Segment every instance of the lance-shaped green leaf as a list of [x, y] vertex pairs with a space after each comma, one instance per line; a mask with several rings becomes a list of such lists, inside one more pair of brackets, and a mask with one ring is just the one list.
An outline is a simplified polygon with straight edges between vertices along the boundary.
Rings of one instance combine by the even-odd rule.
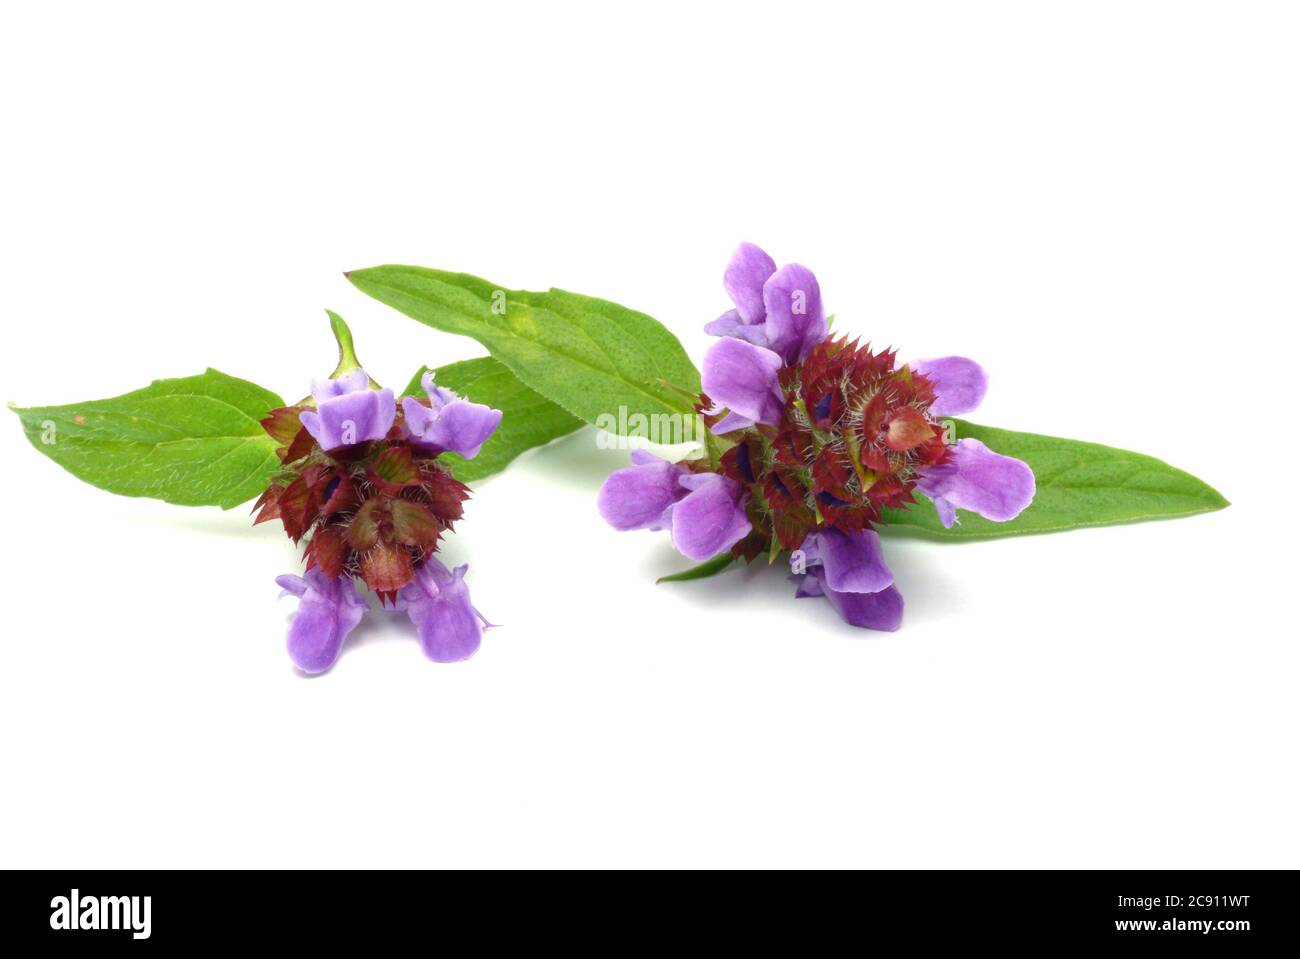
[[[489, 356], [445, 365], [434, 370], [436, 384], [451, 390], [466, 399], [502, 410], [502, 421], [472, 461], [451, 453], [444, 453], [439, 459], [449, 465], [458, 480], [470, 483], [501, 471], [513, 460], [528, 449], [544, 445], [581, 427], [582, 421], [527, 387], [504, 366]], [[402, 396], [424, 396], [420, 381], [427, 367], [417, 372]]]
[[275, 453], [277, 444], [258, 422], [272, 409], [285, 405], [279, 396], [252, 383], [210, 369], [198, 376], [158, 380], [145, 388], [113, 398], [47, 407], [12, 408], [19, 417], [26, 435], [35, 448], [85, 482], [121, 495], [150, 497], [181, 505], [214, 505], [229, 509], [260, 494], [280, 465]]
[[554, 289], [543, 293], [511, 290], [470, 275], [408, 266], [383, 266], [350, 272], [347, 277], [359, 289], [421, 322], [444, 331], [473, 337], [527, 386], [586, 422], [603, 426], [635, 416], [691, 415], [700, 387], [699, 374], [675, 336], [655, 319], [608, 301]]
[[954, 427], [958, 438], [976, 438], [996, 452], [1025, 461], [1034, 472], [1037, 488], [1034, 500], [1016, 519], [998, 524], [965, 510], [958, 510], [959, 522], [950, 529], [944, 529], [931, 502], [917, 493], [919, 502], [906, 510], [885, 510], [885, 521], [892, 527], [907, 527], [944, 540], [974, 540], [1177, 517], [1218, 510], [1230, 504], [1221, 494], [1194, 476], [1147, 455], [1093, 443], [987, 427], [957, 420]]

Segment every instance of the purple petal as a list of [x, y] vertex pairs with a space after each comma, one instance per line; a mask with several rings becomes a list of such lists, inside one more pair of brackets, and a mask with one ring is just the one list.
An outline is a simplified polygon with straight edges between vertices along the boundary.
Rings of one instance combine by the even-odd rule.
[[429, 397], [433, 408], [437, 409], [460, 398], [456, 393], [435, 383], [435, 371], [426, 369], [421, 378], [421, 387]]
[[829, 588], [841, 592], [874, 593], [885, 589], [893, 584], [893, 574], [885, 564], [879, 535], [871, 528], [850, 534], [832, 529], [826, 529], [809, 536], [804, 545], [805, 563], [822, 565], [826, 584]]
[[764, 285], [763, 296], [766, 313], [766, 331], [770, 348], [791, 365], [802, 361], [813, 347], [824, 339], [828, 332], [818, 283], [812, 271], [798, 264], [788, 264], [771, 276]]
[[933, 503], [942, 525], [946, 528], [950, 528], [956, 523], [956, 509], [950, 502], [942, 498], [934, 498]]
[[636, 449], [629, 452], [629, 457], [635, 465], [651, 465], [664, 462], [664, 460], [648, 450], [642, 449]]
[[415, 574], [412, 582], [402, 588], [401, 594], [405, 610], [417, 629], [423, 651], [428, 658], [437, 662], [456, 662], [471, 658], [480, 646], [484, 620], [472, 604], [464, 578], [468, 567], [464, 564], [451, 573], [440, 561], [430, 558]]
[[741, 322], [748, 327], [762, 322], [764, 315], [764, 284], [776, 270], [776, 264], [770, 256], [754, 244], [743, 242], [736, 249], [724, 273], [724, 287], [735, 305]]
[[598, 495], [597, 506], [602, 517], [614, 528], [623, 531], [642, 529], [661, 529], [667, 524], [663, 513], [685, 494], [677, 482], [682, 469], [642, 450], [632, 454], [637, 465], [616, 471], [607, 477]]
[[702, 388], [715, 403], [749, 420], [776, 425], [780, 423], [784, 405], [784, 397], [779, 384], [777, 372], [782, 366], [781, 358], [774, 352], [734, 338], [724, 338], [714, 344], [703, 359]]
[[840, 592], [827, 588], [825, 592], [826, 597], [845, 622], [856, 627], [885, 631], [896, 631], [901, 624], [903, 611], [903, 598], [897, 587], [891, 585], [885, 589], [872, 593]]
[[349, 393], [362, 391], [367, 389], [369, 385], [369, 378], [365, 371], [359, 368], [337, 378], [312, 381], [311, 393], [318, 403]]
[[673, 544], [688, 559], [705, 561], [729, 549], [750, 531], [751, 526], [741, 502], [745, 492], [739, 483], [715, 473], [691, 473], [680, 476], [679, 483], [691, 492], [676, 504], [671, 515]]
[[[442, 405], [436, 405], [442, 397], [434, 398], [435, 407], [430, 408], [411, 396], [403, 399], [406, 428], [413, 441], [426, 448], [454, 452], [468, 459], [474, 458], [502, 420], [502, 412], [482, 404], [472, 403], [450, 394], [453, 398]], [[437, 388], [443, 393], [451, 392]]]
[[305, 593], [308, 587], [306, 581], [300, 576], [293, 574], [284, 574], [276, 578], [276, 583], [281, 586], [283, 591], [282, 595], [293, 595], [301, 598]]
[[968, 509], [992, 521], [1012, 520], [1032, 502], [1035, 492], [1035, 478], [1029, 466], [1022, 461], [995, 453], [977, 439], [967, 438], [958, 442], [948, 463], [927, 469], [920, 478], [916, 487], [934, 500], [944, 527], [951, 527], [955, 519], [954, 508]]
[[318, 569], [308, 570], [306, 577], [282, 576], [276, 580], [285, 590], [301, 597], [299, 607], [290, 626], [286, 644], [290, 658], [299, 669], [309, 673], [323, 672], [335, 663], [346, 637], [364, 616], [368, 606], [357, 594], [351, 577], [328, 577]]
[[824, 569], [812, 568], [806, 575], [791, 577], [799, 583], [795, 598], [825, 597], [845, 622], [856, 627], [887, 631], [897, 630], [901, 624], [903, 608], [903, 599], [897, 587], [892, 585], [879, 591], [868, 593], [835, 591], [826, 584]]
[[330, 450], [384, 438], [393, 424], [396, 411], [395, 399], [391, 389], [373, 391], [368, 389], [351, 392], [320, 401], [316, 411], [307, 410], [300, 413], [300, 420], [324, 450]]
[[807, 574], [790, 575], [789, 579], [797, 583], [796, 598], [809, 598], [825, 596], [825, 588], [822, 583], [820, 571], [815, 570]]
[[747, 429], [755, 425], [754, 421], [735, 413], [729, 413], [712, 426], [712, 432], [717, 435], [724, 435], [730, 432]]
[[704, 330], [708, 334], [720, 337], [733, 337], [741, 339], [759, 346], [767, 347], [767, 335], [765, 326], [761, 323], [750, 325], [744, 323], [740, 317], [738, 311], [733, 309], [724, 314], [717, 319], [705, 325]]
[[919, 360], [910, 364], [913, 370], [926, 376], [934, 385], [937, 396], [929, 411], [936, 416], [958, 415], [972, 411], [982, 402], [988, 387], [988, 380], [985, 371], [974, 361], [963, 357], [953, 356], [934, 359]]

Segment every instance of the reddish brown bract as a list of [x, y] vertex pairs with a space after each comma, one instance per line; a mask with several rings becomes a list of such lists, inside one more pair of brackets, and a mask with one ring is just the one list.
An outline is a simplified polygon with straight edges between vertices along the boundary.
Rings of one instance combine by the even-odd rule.
[[[876, 352], [840, 337], [816, 345], [801, 365], [781, 369], [780, 380], [786, 399], [780, 426], [759, 425], [728, 438], [737, 442], [721, 456], [720, 471], [750, 489], [748, 512], [754, 531], [732, 550], [747, 561], [777, 545], [787, 551], [798, 548], [810, 532], [829, 527], [850, 533], [882, 522], [884, 508], [901, 508], [911, 503], [919, 469], [944, 463], [950, 455], [943, 424], [928, 412], [936, 396], [930, 380], [906, 366], [897, 367], [894, 351]], [[701, 411], [709, 407], [706, 396]]]
[[460, 518], [469, 492], [434, 455], [404, 440], [401, 412], [387, 438], [326, 454], [301, 424], [293, 431], [302, 407], [289, 407], [272, 411], [262, 424], [282, 446], [277, 451], [284, 468], [257, 502], [255, 524], [278, 518], [295, 544], [308, 537], [305, 553], [308, 570], [317, 566], [329, 576], [348, 575], [359, 578], [384, 601], [394, 601], [397, 591], [411, 580], [414, 568], [436, 551], [441, 536]]

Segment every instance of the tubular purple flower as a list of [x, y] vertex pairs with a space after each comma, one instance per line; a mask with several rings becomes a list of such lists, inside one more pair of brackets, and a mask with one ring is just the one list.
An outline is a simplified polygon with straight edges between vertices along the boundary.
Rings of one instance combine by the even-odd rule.
[[783, 364], [781, 357], [772, 351], [735, 338], [724, 338], [713, 344], [705, 357], [702, 370], [702, 388], [718, 409], [725, 408], [732, 413], [713, 427], [713, 432], [720, 434], [749, 427], [759, 422], [774, 425], [780, 424], [784, 406], [784, 397], [779, 384], [778, 373]]
[[740, 243], [724, 274], [724, 287], [735, 305], [733, 309], [705, 326], [705, 331], [713, 335], [738, 339], [774, 351], [788, 364], [800, 363], [815, 345], [824, 339], [828, 331], [818, 283], [812, 271], [798, 264], [788, 264], [778, 270], [774, 260], [760, 248], [750, 243]]
[[762, 289], [766, 313], [766, 328], [769, 348], [780, 355], [787, 364], [792, 365], [802, 362], [812, 348], [824, 339], [828, 331], [818, 282], [811, 270], [798, 264], [790, 264], [783, 267], [769, 278]]
[[955, 508], [971, 510], [987, 519], [1000, 522], [1014, 519], [1032, 502], [1036, 489], [1035, 477], [1030, 467], [1022, 461], [996, 453], [980, 441], [972, 438], [964, 438], [954, 447], [949, 461], [943, 465], [926, 469], [917, 481], [917, 488], [932, 498], [943, 525], [949, 529], [956, 521]]
[[431, 558], [415, 572], [412, 582], [400, 590], [398, 608], [404, 610], [417, 628], [423, 652], [431, 660], [442, 663], [463, 661], [473, 656], [480, 646], [483, 629], [493, 625], [473, 607], [465, 580], [468, 565], [463, 565], [450, 572], [437, 558]]
[[792, 569], [799, 573], [798, 559], [803, 561], [802, 579], [795, 577], [800, 583], [796, 597], [824, 596], [848, 624], [860, 627], [889, 631], [896, 630], [902, 622], [903, 598], [893, 582], [893, 575], [884, 562], [879, 535], [874, 530], [866, 529], [851, 534], [832, 529], [826, 529], [809, 535], [801, 548], [802, 557], [792, 554]]
[[678, 478], [678, 483], [690, 492], [671, 509], [672, 537], [674, 545], [688, 559], [705, 561], [729, 549], [752, 529], [745, 510], [746, 495], [743, 487], [735, 481], [716, 473], [686, 473]]
[[740, 243], [724, 273], [724, 287], [736, 307], [705, 326], [705, 331], [716, 336], [735, 337], [762, 346], [766, 346], [765, 309], [763, 302], [763, 284], [776, 270], [776, 263], [762, 249], [750, 243]]
[[703, 562], [729, 549], [749, 532], [751, 527], [746, 511], [747, 494], [741, 484], [717, 473], [695, 473], [685, 467], [662, 460], [645, 451], [636, 451], [631, 455], [636, 465], [613, 472], [602, 486], [597, 503], [600, 513], [611, 526], [622, 531], [671, 529], [674, 546], [688, 558]]
[[426, 372], [420, 381], [431, 403], [427, 406], [414, 397], [405, 397], [402, 402], [406, 426], [412, 441], [427, 449], [438, 451], [451, 451], [469, 459], [474, 458], [499, 424], [503, 415], [501, 411], [463, 399], [453, 392], [433, 384], [433, 372]]
[[896, 631], [901, 625], [904, 603], [903, 598], [897, 587], [892, 585], [875, 593], [840, 592], [832, 589], [825, 583], [825, 574], [822, 569], [814, 568], [804, 575], [796, 592], [796, 598], [824, 596], [845, 622], [852, 626], [882, 631]]
[[357, 592], [350, 576], [329, 577], [319, 569], [309, 569], [303, 577], [291, 574], [281, 575], [276, 581], [286, 593], [300, 597], [299, 608], [292, 621], [287, 638], [287, 647], [290, 658], [297, 667], [307, 673], [318, 673], [329, 669], [338, 658], [344, 640], [362, 619], [368, 608]]
[[933, 383], [937, 399], [930, 405], [930, 413], [936, 416], [952, 416], [971, 412], [981, 404], [988, 387], [988, 378], [981, 366], [972, 360], [957, 356], [933, 359], [917, 360], [909, 364], [912, 370], [927, 377]]
[[735, 313], [742, 324], [749, 326], [763, 324], [766, 314], [763, 292], [765, 283], [777, 270], [776, 262], [756, 244], [741, 242], [724, 272], [724, 288], [736, 306]]
[[893, 575], [884, 562], [880, 536], [873, 530], [867, 529], [851, 534], [834, 529], [826, 529], [807, 536], [802, 547], [806, 566], [823, 566], [826, 581], [831, 588], [843, 592], [875, 593], [893, 584]]
[[687, 470], [638, 449], [631, 454], [634, 465], [611, 473], [604, 482], [598, 495], [597, 504], [601, 516], [615, 529], [625, 531], [644, 529], [653, 530], [668, 528], [671, 524], [671, 508], [688, 493], [677, 481]]
[[303, 410], [299, 417], [301, 423], [324, 450], [328, 451], [384, 438], [393, 425], [396, 413], [395, 397], [391, 389], [370, 390], [368, 375], [360, 368], [338, 379], [313, 381], [312, 393], [317, 405], [317, 410]]

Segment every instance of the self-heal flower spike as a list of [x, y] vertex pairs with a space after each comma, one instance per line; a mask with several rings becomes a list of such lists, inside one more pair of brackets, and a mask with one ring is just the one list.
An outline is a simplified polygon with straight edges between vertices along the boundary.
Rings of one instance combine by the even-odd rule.
[[277, 518], [295, 544], [305, 539], [306, 575], [280, 577], [281, 586], [302, 599], [287, 640], [292, 661], [306, 672], [320, 672], [333, 664], [349, 631], [357, 625], [366, 607], [353, 585], [359, 580], [387, 604], [406, 609], [418, 628], [422, 648], [431, 660], [450, 661], [468, 658], [478, 647], [483, 621], [470, 604], [464, 565], [451, 574], [434, 556], [443, 537], [461, 517], [469, 491], [438, 458], [448, 450], [472, 458], [500, 423], [502, 412], [464, 400], [424, 378], [430, 405], [408, 396], [398, 410], [391, 390], [378, 388], [356, 361], [346, 323], [330, 314], [342, 355], [332, 378], [313, 383], [311, 399], [297, 406], [273, 410], [262, 425], [281, 445], [277, 452], [283, 468], [257, 503], [257, 523]]
[[981, 366], [961, 356], [899, 364], [894, 350], [877, 351], [842, 338], [830, 339], [817, 279], [797, 263], [778, 269], [771, 257], [752, 244], [741, 244], [724, 274], [724, 286], [736, 307], [705, 327], [720, 338], [703, 359], [700, 410], [715, 437], [709, 460], [669, 464], [634, 453], [635, 466], [610, 475], [597, 505], [615, 529], [672, 529], [674, 545], [687, 557], [700, 560], [728, 551], [746, 561], [788, 550], [800, 597], [824, 596], [849, 624], [892, 631], [901, 623], [903, 601], [884, 559], [876, 527], [885, 524], [888, 510], [913, 506], [915, 489], [930, 496], [942, 524], [951, 528], [960, 507], [997, 522], [1013, 519], [1032, 502], [1036, 486], [1030, 467], [967, 437], [950, 446], [944, 417], [970, 412], [982, 401], [988, 380]]

